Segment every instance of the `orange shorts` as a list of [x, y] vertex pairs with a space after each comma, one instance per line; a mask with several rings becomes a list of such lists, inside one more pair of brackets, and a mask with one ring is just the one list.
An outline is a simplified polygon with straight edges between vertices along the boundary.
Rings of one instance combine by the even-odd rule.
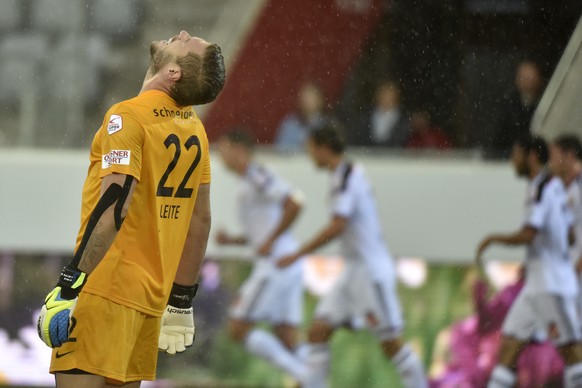
[[80, 296], [73, 315], [76, 323], [70, 336], [70, 341], [53, 350], [51, 361], [50, 372], [55, 373], [73, 370], [81, 370], [89, 373], [106, 377], [111, 382], [126, 382], [142, 380], [154, 380], [155, 376], [158, 353], [158, 341], [161, 318], [148, 315], [126, 306], [118, 304], [102, 297], [82, 292]]

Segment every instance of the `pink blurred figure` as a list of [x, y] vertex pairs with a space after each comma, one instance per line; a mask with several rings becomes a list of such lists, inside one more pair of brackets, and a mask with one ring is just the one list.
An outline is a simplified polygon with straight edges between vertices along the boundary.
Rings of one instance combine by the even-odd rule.
[[[477, 313], [453, 325], [451, 329], [450, 346], [450, 360], [443, 375], [431, 382], [431, 388], [480, 388], [486, 386], [489, 376], [495, 365], [502, 323], [511, 305], [518, 295], [524, 283], [523, 275], [517, 282], [506, 287], [490, 300], [486, 299], [488, 288], [485, 282], [480, 280], [474, 285], [473, 301]], [[562, 378], [564, 365], [558, 353], [549, 342], [532, 342], [522, 353], [518, 362], [518, 388], [562, 387]]]

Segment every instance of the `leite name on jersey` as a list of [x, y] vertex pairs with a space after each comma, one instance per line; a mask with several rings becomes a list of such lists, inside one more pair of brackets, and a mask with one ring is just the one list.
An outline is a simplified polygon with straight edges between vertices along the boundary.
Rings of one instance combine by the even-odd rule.
[[160, 206], [160, 213], [159, 215], [161, 219], [179, 219], [180, 205], [173, 205], [163, 204], [161, 205]]

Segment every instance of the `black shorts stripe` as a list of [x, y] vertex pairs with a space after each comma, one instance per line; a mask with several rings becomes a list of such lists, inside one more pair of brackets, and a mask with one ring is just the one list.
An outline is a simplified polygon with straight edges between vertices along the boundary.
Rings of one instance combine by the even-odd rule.
[[394, 358], [391, 360], [397, 368], [401, 366], [406, 364], [409, 358], [413, 355], [412, 351], [408, 348], [404, 348], [406, 349], [406, 353], [402, 355], [401, 356], [398, 360], [394, 359]]
[[257, 303], [263, 292], [268, 283], [268, 279], [263, 279], [260, 283], [251, 299], [247, 312], [247, 316], [250, 316], [255, 308], [256, 308]]

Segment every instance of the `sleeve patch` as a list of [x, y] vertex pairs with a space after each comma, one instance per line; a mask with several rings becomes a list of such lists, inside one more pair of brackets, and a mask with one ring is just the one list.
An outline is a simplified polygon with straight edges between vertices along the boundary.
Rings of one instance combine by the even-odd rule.
[[119, 131], [123, 128], [122, 119], [121, 115], [112, 114], [109, 119], [109, 122], [107, 128], [109, 135], [111, 135]]
[[106, 169], [114, 165], [130, 165], [131, 155], [131, 150], [111, 150], [108, 154], [102, 155], [102, 169]]

